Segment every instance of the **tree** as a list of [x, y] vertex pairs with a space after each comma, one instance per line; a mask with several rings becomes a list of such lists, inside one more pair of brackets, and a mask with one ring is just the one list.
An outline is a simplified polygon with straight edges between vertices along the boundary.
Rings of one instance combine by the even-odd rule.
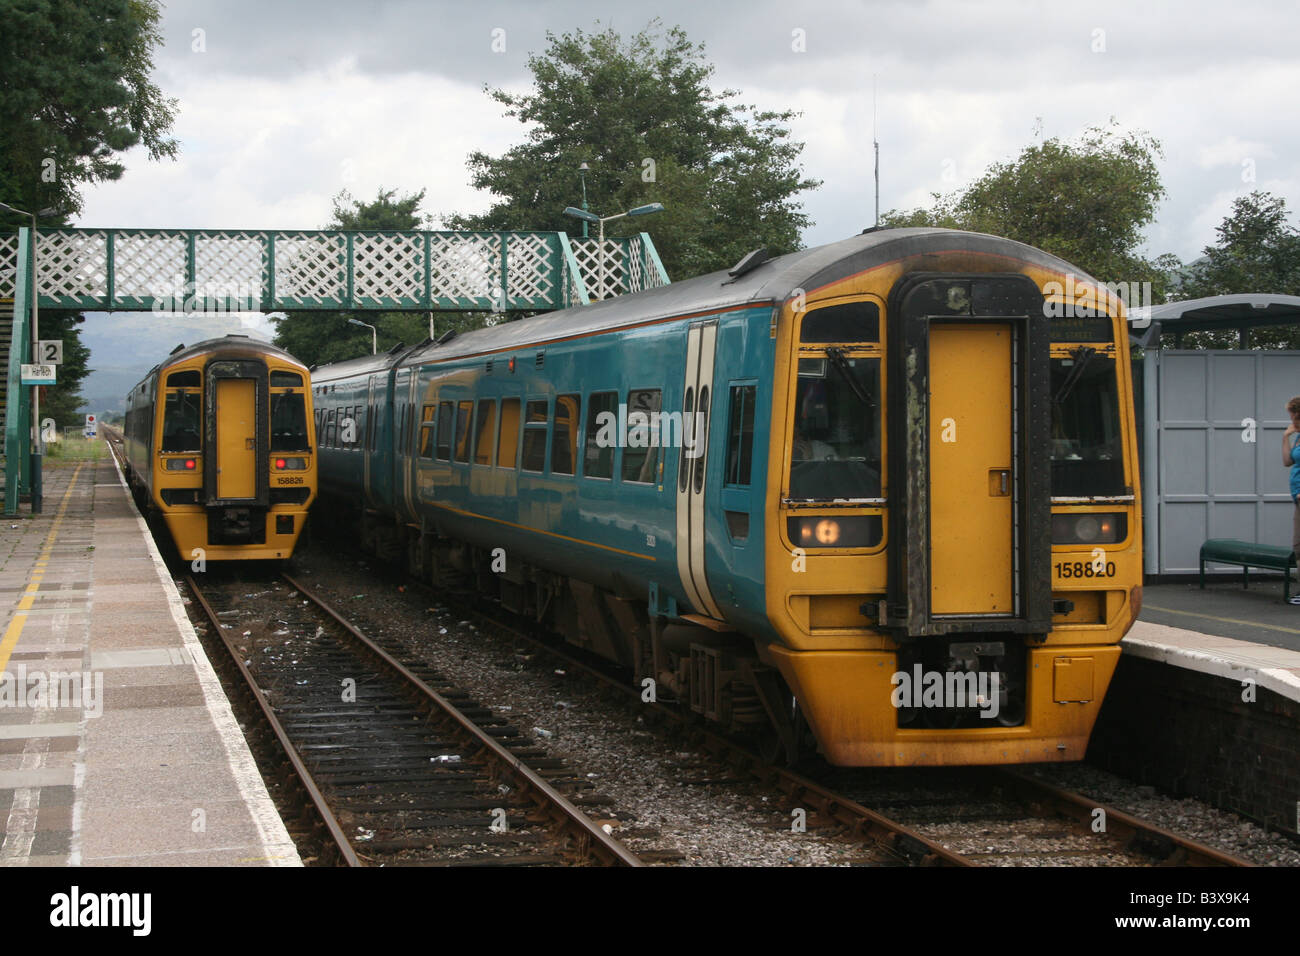
[[[50, 206], [60, 211], [60, 223], [81, 210], [81, 184], [120, 179], [124, 171], [119, 154], [142, 143], [154, 159], [176, 155], [177, 143], [168, 136], [177, 106], [150, 81], [153, 50], [162, 40], [158, 27], [160, 15], [157, 0], [0, 0], [0, 131], [0, 201], [34, 212]], [[21, 219], [5, 218], [10, 224], [21, 224]]]
[[79, 389], [90, 370], [88, 363], [91, 351], [81, 342], [78, 324], [84, 322], [84, 316], [79, 313], [61, 310], [42, 310], [40, 314], [40, 336], [42, 340], [61, 340], [63, 344], [63, 361], [57, 371], [57, 384], [43, 389], [41, 401], [41, 418], [51, 417], [61, 426], [77, 425], [83, 421], [83, 413], [79, 412], [85, 401]]
[[993, 164], [974, 184], [947, 195], [933, 194], [933, 207], [883, 215], [882, 226], [931, 225], [989, 233], [1017, 240], [1061, 257], [1103, 282], [1153, 282], [1153, 299], [1163, 302], [1170, 269], [1177, 261], [1168, 255], [1149, 262], [1137, 253], [1144, 227], [1154, 221], [1157, 205], [1165, 195], [1155, 160], [1161, 154], [1159, 142], [1144, 132], [1122, 133], [1113, 122], [1109, 128], [1088, 128], [1074, 144], [1054, 138], [1024, 148], [1014, 161]]
[[707, 82], [715, 69], [679, 27], [664, 30], [657, 19], [627, 42], [613, 30], [549, 34], [547, 52], [528, 58], [535, 86], [526, 94], [487, 88], [488, 95], [530, 128], [526, 140], [497, 158], [476, 150], [468, 159], [472, 184], [500, 198], [485, 214], [446, 216], [450, 229], [577, 231], [581, 225], [561, 213], [564, 207], [581, 205], [580, 163], [589, 163], [586, 186], [591, 211], [609, 216], [653, 201], [663, 202], [666, 211], [647, 220], [621, 219], [606, 225], [607, 237], [650, 231], [670, 276], [683, 278], [732, 265], [746, 253], [765, 244], [773, 254], [799, 249], [801, 231], [811, 224], [795, 196], [821, 184], [804, 176], [797, 162], [804, 145], [791, 140], [787, 125], [798, 113], [763, 111], [731, 102], [736, 91], [713, 92]]
[[[288, 351], [309, 367], [360, 357], [371, 353], [373, 337], [369, 329], [348, 324], [348, 319], [356, 318], [376, 327], [379, 351], [385, 351], [400, 342], [413, 346], [429, 336], [428, 318], [422, 313], [390, 312], [316, 312], [291, 311], [282, 316], [269, 317], [276, 327], [274, 343]], [[424, 190], [397, 198], [397, 190], [380, 187], [374, 200], [368, 203], [357, 201], [345, 190], [333, 198], [333, 219], [323, 228], [335, 230], [418, 230], [429, 225], [418, 209], [425, 195]], [[451, 329], [458, 331], [483, 326], [484, 319], [481, 313], [438, 313], [434, 323], [439, 334]]]
[[[1218, 243], [1204, 248], [1204, 257], [1188, 266], [1178, 298], [1199, 298], [1209, 296], [1248, 293], [1270, 293], [1300, 295], [1300, 232], [1287, 222], [1288, 213], [1285, 201], [1266, 192], [1256, 191], [1233, 200], [1232, 210], [1217, 228]], [[1300, 332], [1291, 326], [1253, 328], [1249, 339], [1254, 347], [1300, 349]], [[1234, 348], [1240, 343], [1236, 330], [1190, 332], [1182, 337], [1182, 347], [1205, 348]]]

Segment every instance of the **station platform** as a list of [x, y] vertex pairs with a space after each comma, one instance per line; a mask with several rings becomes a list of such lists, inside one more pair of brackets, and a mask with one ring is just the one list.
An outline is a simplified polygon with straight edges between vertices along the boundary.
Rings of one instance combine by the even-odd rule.
[[0, 524], [0, 607], [5, 615], [0, 647], [0, 865], [113, 865], [120, 866], [301, 865], [296, 849], [273, 805], [218, 680], [188, 620], [181, 599], [105, 445], [103, 458], [84, 462], [47, 462], [44, 471], [44, 515], [5, 516]]
[[1125, 653], [1239, 681], [1248, 678], [1283, 696], [1300, 703], [1300, 606], [1283, 602], [1280, 576], [1253, 575], [1248, 588], [1243, 588], [1240, 573], [1208, 576], [1203, 590], [1196, 579], [1145, 585], [1142, 612], [1122, 644]]

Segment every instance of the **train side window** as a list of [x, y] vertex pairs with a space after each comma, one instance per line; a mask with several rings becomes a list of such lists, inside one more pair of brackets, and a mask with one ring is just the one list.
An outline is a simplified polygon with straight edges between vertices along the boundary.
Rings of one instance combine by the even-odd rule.
[[691, 447], [694, 465], [694, 492], [698, 494], [702, 490], [706, 463], [706, 455], [709, 424], [708, 419], [711, 409], [709, 386], [705, 385], [700, 388], [696, 421], [696, 427]]
[[327, 410], [325, 440], [325, 446], [331, 448], [335, 447], [336, 429], [336, 409]]
[[271, 452], [309, 450], [305, 397], [301, 392], [285, 391], [287, 392], [272, 392], [270, 404]]
[[455, 441], [455, 460], [459, 462], [468, 463], [470, 456], [469, 442], [471, 418], [473, 406], [472, 401], [460, 401], [457, 406]]
[[808, 312], [803, 319], [800, 332], [800, 343], [875, 342], [879, 340], [879, 308], [876, 303], [868, 301], [858, 301], [815, 309]]
[[728, 429], [728, 447], [725, 477], [725, 483], [729, 485], [750, 486], [751, 478], [756, 385], [732, 385], [730, 389], [730, 413]]
[[552, 474], [574, 475], [575, 471], [580, 405], [580, 395], [562, 395], [557, 397], [554, 412], [554, 428], [552, 432], [551, 469]]
[[494, 436], [496, 404], [494, 400], [483, 399], [479, 401], [473, 460], [475, 464], [484, 465], [491, 465], [492, 448]]
[[547, 427], [547, 401], [528, 401], [524, 429], [522, 461], [521, 467], [523, 471], [542, 472], [545, 466]]
[[618, 392], [601, 392], [592, 394], [588, 399], [588, 414], [585, 439], [583, 473], [585, 477], [611, 479], [613, 474], [615, 451], [618, 439], [609, 423], [616, 421]]
[[451, 454], [453, 413], [452, 402], [441, 402], [439, 406], [436, 433], [436, 460], [443, 461], [451, 461]]
[[[626, 446], [623, 450], [621, 475], [624, 482], [655, 483], [660, 450], [659, 414], [662, 400], [661, 390], [657, 389], [630, 390], [628, 401]], [[687, 429], [683, 418], [683, 433]]]
[[518, 454], [520, 403], [519, 398], [507, 398], [502, 400], [501, 411], [501, 423], [498, 441], [497, 466], [512, 469], [516, 467]]
[[199, 451], [201, 447], [201, 394], [196, 391], [169, 391], [166, 395], [164, 411], [161, 452], [182, 452]]
[[432, 459], [434, 453], [433, 438], [434, 422], [437, 406], [431, 403], [423, 405], [421, 421], [420, 442], [418, 456], [423, 459]]

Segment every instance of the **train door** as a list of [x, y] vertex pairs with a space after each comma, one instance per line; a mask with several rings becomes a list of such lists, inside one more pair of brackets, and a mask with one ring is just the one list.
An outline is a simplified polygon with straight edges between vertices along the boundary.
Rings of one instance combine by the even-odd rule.
[[217, 432], [217, 496], [222, 499], [248, 499], [256, 496], [256, 438], [256, 383], [253, 379], [232, 378], [217, 380], [216, 426]]
[[[1009, 615], [1013, 611], [1012, 410], [1012, 328], [1008, 325], [937, 324], [931, 328], [929, 385], [931, 503], [930, 514], [931, 566], [931, 610], [934, 615], [957, 614]], [[971, 573], [974, 554], [983, 573]]]
[[907, 637], [995, 631], [1041, 635], [1051, 629], [1050, 550], [1050, 460], [1046, 452], [1050, 435], [1049, 325], [1040, 291], [1032, 279], [1018, 274], [954, 275], [915, 274], [902, 279], [891, 293], [888, 385], [890, 557], [886, 625]]
[[364, 496], [368, 504], [374, 508], [376, 504], [372, 490], [371, 470], [373, 453], [375, 448], [378, 429], [377, 412], [375, 401], [376, 376], [372, 375], [368, 377], [366, 409], [366, 425], [362, 447]]
[[676, 545], [679, 574], [689, 602], [699, 612], [720, 620], [722, 615], [711, 593], [706, 574], [705, 499], [714, 371], [718, 327], [717, 320], [693, 323], [688, 331], [686, 371], [682, 416], [682, 447], [678, 449], [676, 520]]

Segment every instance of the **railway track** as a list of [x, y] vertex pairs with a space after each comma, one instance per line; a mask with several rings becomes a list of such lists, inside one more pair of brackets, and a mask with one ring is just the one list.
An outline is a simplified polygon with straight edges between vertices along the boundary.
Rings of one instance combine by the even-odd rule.
[[341, 861], [348, 865], [640, 865], [639, 859], [588, 817], [578, 804], [598, 805], [604, 800], [589, 784], [534, 746], [529, 737], [441, 679], [431, 668], [401, 664], [308, 590], [289, 577], [269, 588], [282, 591], [281, 612], [269, 622], [248, 582], [199, 582], [186, 579], [213, 632], [220, 636], [290, 762]]
[[566, 668], [581, 670], [632, 706], [637, 716], [648, 713], [683, 730], [693, 742], [726, 769], [722, 776], [749, 777], [780, 792], [787, 807], [806, 810], [808, 828], [828, 828], [876, 855], [883, 853], [908, 866], [1032, 865], [1047, 862], [1063, 865], [1194, 866], [1252, 866], [1249, 862], [1187, 838], [1083, 795], [1054, 785], [1023, 770], [988, 768], [846, 770], [822, 764], [806, 774], [768, 763], [742, 743], [704, 728], [676, 707], [642, 701], [638, 688], [562, 645], [541, 639], [500, 614], [419, 583], [420, 587], [465, 616], [551, 654]]

